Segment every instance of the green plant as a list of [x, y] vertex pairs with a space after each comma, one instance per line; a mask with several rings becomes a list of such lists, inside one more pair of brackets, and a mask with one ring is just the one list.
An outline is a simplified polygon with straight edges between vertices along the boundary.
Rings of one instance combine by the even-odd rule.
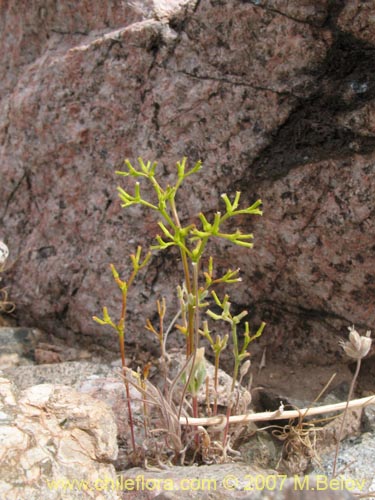
[[[252, 337], [250, 334], [249, 322], [245, 322], [244, 340], [240, 351], [239, 346], [237, 327], [241, 321], [248, 313], [247, 311], [243, 311], [239, 314], [235, 316], [231, 315], [230, 309], [231, 305], [229, 301], [229, 296], [225, 295], [224, 299], [221, 302], [214, 290], [212, 292], [215, 302], [222, 310], [220, 315], [213, 312], [209, 309], [207, 311], [208, 316], [215, 320], [220, 320], [230, 323], [233, 347], [234, 367], [232, 380], [231, 393], [234, 394], [236, 382], [238, 378], [241, 362], [250, 356], [247, 350], [249, 344], [261, 335], [265, 326], [264, 321], [260, 326], [257, 332]], [[229, 419], [234, 401], [228, 401], [227, 410], [227, 423], [224, 435], [224, 446], [227, 439], [229, 428]], [[215, 371], [215, 379], [217, 376], [216, 369]]]
[[[261, 199], [246, 208], [239, 208], [241, 193], [237, 191], [232, 202], [226, 193], [221, 195], [226, 209], [222, 212], [216, 212], [211, 223], [203, 213], [198, 214], [199, 224], [192, 223], [182, 224], [177, 205], [177, 194], [184, 181], [201, 170], [202, 165], [199, 160], [191, 169], [187, 169], [187, 159], [183, 158], [177, 165], [175, 184], [162, 187], [157, 174], [157, 163], [145, 162], [140, 157], [136, 168], [129, 161], [125, 160], [126, 171], [117, 171], [118, 175], [135, 178], [134, 195], [118, 186], [118, 193], [124, 208], [134, 205], [140, 205], [154, 212], [159, 219], [157, 223], [161, 232], [156, 238], [156, 244], [151, 246], [150, 251], [165, 250], [173, 246], [178, 248], [180, 253], [183, 273], [183, 285], [178, 287], [178, 295], [180, 306], [180, 320], [176, 328], [184, 335], [186, 342], [186, 362], [180, 378], [184, 384], [177, 417], [178, 422], [187, 404], [186, 395], [191, 398], [192, 417], [199, 418], [198, 394], [206, 379], [204, 349], [200, 344], [200, 337], [205, 337], [209, 342], [213, 350], [215, 359], [215, 369], [213, 414], [217, 413], [218, 374], [220, 354], [227, 347], [228, 333], [222, 337], [218, 335], [213, 342], [206, 319], [202, 323], [201, 317], [205, 310], [211, 319], [224, 321], [230, 324], [233, 347], [234, 365], [233, 381], [231, 391], [233, 393], [240, 370], [242, 379], [249, 366], [248, 362], [241, 371], [241, 364], [249, 355], [247, 351], [249, 343], [261, 334], [265, 325], [263, 322], [256, 334], [251, 337], [248, 322], [245, 323], [244, 340], [240, 350], [237, 329], [241, 320], [247, 315], [247, 310], [234, 317], [230, 311], [229, 295], [220, 301], [214, 290], [216, 284], [230, 284], [240, 282], [239, 269], [228, 269], [221, 277], [214, 277], [214, 259], [210, 256], [207, 262], [207, 269], [203, 270], [205, 251], [210, 240], [215, 239], [225, 240], [241, 247], [251, 248], [253, 235], [243, 233], [238, 229], [231, 231], [224, 227], [238, 215], [261, 215]], [[138, 247], [137, 253], [131, 256], [133, 271], [128, 281], [122, 281], [112, 265], [112, 270], [114, 278], [122, 293], [122, 310], [120, 320], [116, 324], [111, 318], [106, 308], [103, 309], [103, 319], [94, 317], [95, 321], [102, 325], [110, 325], [118, 334], [123, 368], [129, 401], [129, 387], [126, 375], [125, 354], [125, 322], [127, 298], [128, 291], [138, 272], [149, 262], [151, 253], [147, 254], [144, 260], [140, 262], [141, 248]], [[157, 331], [148, 320], [146, 327], [158, 338], [165, 369], [167, 356], [165, 348], [166, 336], [163, 329], [163, 321], [166, 307], [164, 302], [158, 302], [160, 324]], [[140, 181], [148, 182], [154, 192], [154, 197], [147, 199], [142, 195]], [[233, 405], [228, 401], [227, 423], [224, 435], [224, 447], [227, 440], [229, 420]], [[208, 309], [211, 297], [223, 313], [217, 314]], [[147, 401], [145, 390], [146, 383], [140, 380], [137, 387]], [[199, 433], [195, 432], [193, 441], [197, 452], [200, 445]], [[132, 443], [135, 451], [134, 431], [132, 429]], [[131, 410], [129, 402], [129, 417], [131, 421]]]
[[106, 307], [103, 308], [103, 320], [97, 317], [93, 317], [94, 320], [101, 325], [108, 325], [116, 331], [118, 335], [121, 359], [126, 391], [131, 439], [133, 450], [136, 453], [136, 448], [131, 403], [129, 384], [126, 375], [125, 339], [126, 321], [127, 303], [128, 291], [140, 270], [146, 266], [151, 256], [150, 251], [141, 263], [141, 247], [139, 246], [135, 255], [133, 254], [130, 256], [133, 269], [128, 280], [129, 281], [121, 280], [115, 266], [111, 263], [111, 268], [113, 276], [121, 292], [122, 299], [121, 312], [119, 321], [116, 324], [111, 318]]

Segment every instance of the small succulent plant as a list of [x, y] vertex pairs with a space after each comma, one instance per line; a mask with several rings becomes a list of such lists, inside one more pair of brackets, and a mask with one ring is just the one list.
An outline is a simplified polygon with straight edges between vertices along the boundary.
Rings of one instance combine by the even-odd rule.
[[[265, 325], [263, 322], [256, 334], [251, 336], [248, 322], [245, 323], [243, 347], [238, 349], [238, 327], [248, 311], [234, 316], [230, 313], [229, 294], [221, 302], [213, 289], [219, 284], [231, 284], [240, 282], [239, 269], [229, 269], [221, 276], [214, 276], [214, 259], [210, 255], [205, 262], [205, 256], [208, 242], [213, 239], [225, 240], [241, 247], [252, 248], [253, 235], [243, 233], [239, 229], [227, 230], [228, 222], [240, 215], [262, 215], [260, 199], [248, 207], [240, 208], [241, 193], [237, 191], [232, 201], [226, 193], [220, 195], [224, 205], [224, 212], [216, 212], [211, 220], [201, 212], [198, 216], [199, 224], [190, 222], [182, 226], [177, 203], [177, 194], [186, 178], [198, 173], [202, 167], [200, 160], [191, 168], [187, 168], [187, 159], [183, 158], [176, 166], [176, 178], [174, 184], [163, 187], [158, 174], [157, 163], [145, 162], [139, 157], [137, 166], [133, 166], [129, 160], [125, 160], [125, 171], [116, 171], [120, 176], [136, 178], [133, 194], [118, 186], [118, 192], [123, 208], [139, 204], [155, 213], [160, 231], [145, 258], [141, 262], [141, 248], [132, 256], [133, 272], [127, 281], [121, 280], [113, 265], [111, 267], [114, 278], [121, 291], [122, 297], [122, 313], [118, 323], [112, 319], [106, 307], [103, 308], [103, 318], [93, 317], [98, 324], [112, 327], [119, 336], [121, 357], [125, 376], [126, 372], [125, 357], [125, 326], [127, 295], [130, 287], [138, 272], [148, 264], [152, 252], [166, 250], [173, 246], [178, 248], [181, 256], [183, 280], [181, 286], [176, 287], [180, 306], [179, 322], [175, 327], [184, 335], [186, 347], [186, 363], [180, 379], [184, 385], [181, 407], [186, 404], [186, 397], [190, 397], [192, 417], [199, 417], [198, 394], [206, 379], [205, 360], [205, 350], [201, 345], [201, 338], [205, 336], [213, 350], [215, 358], [215, 390], [217, 394], [219, 357], [221, 353], [227, 346], [229, 335], [217, 336], [213, 342], [208, 325], [208, 318], [224, 321], [230, 325], [233, 348], [234, 366], [232, 393], [239, 376], [243, 377], [249, 368], [247, 347], [250, 342], [261, 335]], [[160, 320], [159, 330], [155, 329], [148, 319], [145, 327], [158, 338], [165, 367], [167, 355], [165, 349], [166, 339], [162, 325], [166, 307], [164, 300], [157, 303]], [[141, 181], [149, 183], [156, 196], [152, 199], [145, 198], [142, 193]], [[218, 315], [207, 309], [212, 300], [222, 309], [222, 313]], [[197, 451], [201, 445], [198, 434], [193, 439]], [[213, 413], [217, 413], [217, 398], [214, 394]], [[233, 408], [229, 404], [228, 417]], [[201, 320], [203, 314], [207, 314], [207, 319]], [[129, 416], [131, 421], [131, 408], [129, 403]], [[132, 441], [135, 448], [135, 439], [132, 433]], [[241, 371], [242, 362], [247, 363]], [[128, 397], [130, 390], [126, 382]]]
[[[299, 410], [284, 411], [282, 403], [276, 412], [246, 413], [249, 399], [240, 411], [240, 387], [251, 366], [248, 345], [262, 334], [266, 323], [261, 323], [255, 334], [251, 335], [248, 321], [243, 322], [248, 313], [244, 311], [232, 315], [230, 297], [226, 293], [221, 300], [215, 290], [217, 285], [232, 285], [240, 282], [239, 269], [230, 268], [219, 277], [214, 269], [214, 258], [206, 255], [208, 241], [220, 238], [241, 247], [252, 248], [253, 234], [243, 234], [239, 229], [225, 230], [226, 222], [240, 215], [261, 215], [261, 199], [246, 208], [240, 208], [240, 192], [236, 193], [232, 201], [227, 194], [220, 195], [225, 207], [223, 212], [216, 212], [211, 220], [201, 212], [198, 216], [199, 224], [191, 223], [181, 225], [177, 200], [178, 192], [186, 178], [199, 172], [202, 167], [200, 160], [188, 170], [186, 157], [176, 164], [176, 179], [174, 184], [163, 187], [158, 174], [157, 163], [145, 162], [139, 157], [136, 168], [126, 159], [124, 171], [118, 171], [118, 175], [136, 178], [133, 194], [118, 186], [118, 194], [124, 208], [134, 205], [140, 205], [154, 212], [160, 232], [155, 242], [142, 258], [142, 248], [138, 247], [136, 253], [131, 255], [132, 272], [126, 281], [111, 263], [112, 274], [121, 293], [122, 301], [120, 318], [116, 322], [104, 306], [102, 318], [94, 317], [95, 321], [116, 331], [119, 341], [134, 456], [138, 457], [152, 449], [155, 462], [168, 461], [173, 453], [173, 463], [183, 463], [189, 454], [194, 462], [199, 455], [203, 461], [225, 460], [228, 452], [236, 453], [230, 446], [230, 424], [243, 425], [250, 421], [269, 420], [284, 418], [300, 418], [299, 439], [303, 436], [309, 446], [310, 429], [307, 433], [302, 418], [314, 414], [345, 410], [339, 434], [340, 439], [348, 408], [374, 404], [374, 396], [351, 401], [362, 360], [370, 351], [372, 340], [368, 331], [363, 337], [353, 327], [349, 327], [349, 340], [339, 342], [345, 353], [357, 363], [346, 403]], [[167, 330], [164, 325], [167, 304], [164, 298], [157, 300], [159, 324], [156, 328], [147, 318], [145, 328], [157, 338], [161, 354], [160, 363], [164, 387], [156, 387], [149, 379], [150, 366], [146, 366], [135, 372], [126, 367], [125, 347], [127, 300], [129, 291], [140, 271], [147, 268], [153, 252], [166, 250], [171, 247], [178, 247], [182, 265], [182, 283], [176, 287], [179, 308]], [[226, 415], [218, 414], [219, 368], [221, 353], [231, 345], [234, 365], [231, 387], [228, 393]], [[185, 338], [185, 362], [176, 375], [170, 377], [169, 370], [170, 358], [167, 348], [168, 334], [174, 326]], [[137, 449], [130, 399], [130, 384], [137, 389], [143, 406], [144, 424], [143, 450]], [[213, 383], [209, 384], [204, 347], [200, 345], [203, 337], [213, 351], [214, 360]], [[149, 183], [155, 194], [154, 199], [144, 198], [141, 192], [141, 181]], [[229, 327], [229, 332], [213, 333], [209, 322], [222, 322]], [[198, 404], [198, 394], [206, 389], [206, 416]], [[8, 254], [7, 247], [0, 247], [0, 269]], [[339, 445], [338, 441], [333, 467], [335, 475]], [[221, 441], [216, 440], [218, 432], [222, 432]]]

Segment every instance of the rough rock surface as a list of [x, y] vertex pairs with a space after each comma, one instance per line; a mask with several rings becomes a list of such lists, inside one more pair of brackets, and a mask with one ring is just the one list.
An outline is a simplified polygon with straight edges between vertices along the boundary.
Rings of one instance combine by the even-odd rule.
[[[33, 386], [18, 394], [18, 390], [3, 376], [0, 380], [0, 437], [1, 441], [0, 464], [0, 497], [5, 500], [19, 500], [19, 498], [55, 500], [71, 500], [83, 498], [100, 500], [141, 499], [163, 498], [167, 499], [188, 498], [218, 499], [223, 497], [236, 499], [242, 498], [282, 500], [292, 498], [312, 498], [309, 488], [315, 488], [315, 477], [302, 478], [297, 484], [295, 477], [284, 480], [273, 470], [267, 470], [239, 463], [197, 467], [175, 467], [165, 471], [134, 468], [117, 474], [112, 464], [117, 455], [116, 428], [111, 410], [101, 401], [62, 385], [44, 384]], [[346, 487], [341, 485], [338, 492], [324, 486], [319, 498], [354, 498]], [[322, 474], [320, 481], [328, 477]]]
[[[233, 293], [233, 302], [252, 310], [254, 324], [263, 319], [269, 323], [263, 341], [281, 358], [326, 363], [340, 357], [337, 341], [351, 322], [371, 330], [375, 325], [373, 310], [374, 289], [375, 124], [375, 27], [368, 2], [315, 0], [230, 0], [129, 2], [88, 0], [79, 7], [53, 2], [10, 0], [0, 5], [1, 87], [0, 118], [0, 236], [8, 244], [14, 264], [5, 275], [20, 320], [54, 332], [72, 342], [78, 337], [116, 344], [117, 340], [92, 323], [92, 314], [99, 314], [104, 301], [112, 311], [119, 300], [108, 266], [111, 261], [123, 271], [129, 270], [127, 256], [141, 242], [148, 243], [158, 231], [151, 214], [136, 208], [124, 213], [116, 197], [114, 171], [126, 157], [158, 160], [167, 180], [181, 156], [204, 160], [205, 168], [200, 178], [180, 195], [183, 217], [194, 216], [202, 209], [212, 214], [218, 207], [219, 194], [243, 191], [243, 203], [264, 199], [264, 216], [255, 220], [240, 219], [241, 230], [255, 230], [255, 250], [247, 252], [221, 245], [214, 250], [219, 267], [241, 266], [245, 285]], [[143, 344], [152, 340], [144, 337], [144, 316], [154, 316], [154, 300], [162, 294], [172, 298], [177, 256], [172, 252], [155, 255], [147, 275], [136, 283], [130, 303], [130, 337]], [[173, 298], [168, 313], [173, 317]]]
[[[373, 457], [375, 450], [375, 433], [373, 428], [371, 432], [364, 433], [357, 437], [351, 437], [347, 439], [341, 444], [337, 464], [337, 469], [341, 477], [349, 481], [354, 478], [358, 481], [362, 482], [364, 492], [369, 492], [369, 498], [375, 497], [375, 485]], [[332, 453], [326, 454], [321, 457], [322, 466], [328, 475], [332, 475]]]
[[6, 378], [0, 378], [1, 411], [0, 416], [1, 454], [0, 497], [5, 500], [17, 500], [22, 497], [32, 500], [45, 499], [83, 498], [83, 489], [86, 498], [115, 500], [120, 498], [115, 490], [106, 489], [105, 497], [99, 489], [94, 487], [95, 481], [116, 480], [115, 468], [111, 463], [117, 456], [116, 426], [112, 412], [105, 404], [66, 386], [47, 384], [34, 386], [24, 391], [19, 395]]
[[[67, 361], [50, 364], [32, 365], [30, 360], [20, 357], [13, 366], [4, 366], [2, 372], [19, 390], [25, 390], [31, 387], [47, 384], [59, 383], [70, 387], [74, 390], [104, 402], [113, 412], [117, 431], [117, 438], [119, 445], [119, 454], [114, 464], [117, 469], [129, 468], [134, 463], [128, 453], [131, 448], [131, 438], [124, 383], [122, 377], [121, 362], [106, 363], [98, 359], [94, 361]], [[130, 383], [130, 391], [136, 442], [139, 447], [147, 447], [144, 438], [144, 408], [140, 392]], [[226, 407], [228, 391], [233, 379], [223, 371], [219, 369], [219, 379], [218, 402], [219, 408]], [[243, 388], [239, 400], [238, 413], [244, 413], [250, 411], [251, 394]], [[155, 405], [150, 404], [149, 409], [156, 426], [160, 428], [160, 415]], [[179, 367], [184, 359], [181, 353], [175, 353], [172, 358], [174, 367], [171, 373]], [[256, 429], [255, 424], [248, 424], [241, 432], [241, 440], [248, 434], [252, 435]], [[201, 405], [205, 406], [207, 397], [205, 387], [198, 392], [198, 399]], [[207, 373], [212, 373], [215, 368], [207, 362]], [[21, 348], [24, 343], [21, 338], [18, 342]], [[135, 383], [139, 382], [135, 377], [129, 377]], [[8, 348], [14, 346], [16, 342], [10, 342]], [[0, 363], [5, 355], [1, 356], [0, 348]], [[157, 384], [157, 380], [152, 380], [153, 384]]]
[[[275, 470], [280, 464], [280, 445], [264, 431], [244, 442], [240, 449], [243, 462], [199, 467], [177, 467], [162, 471], [138, 469], [123, 470], [129, 467], [125, 451], [129, 445], [124, 389], [116, 364], [94, 363], [79, 361], [36, 366], [26, 365], [6, 369], [0, 385], [2, 404], [0, 415], [0, 432], [4, 450], [8, 450], [7, 461], [2, 463], [2, 475], [0, 483], [0, 497], [6, 499], [19, 499], [19, 491], [27, 491], [29, 498], [82, 498], [84, 488], [89, 485], [93, 488], [89, 491], [85, 488], [85, 498], [112, 499], [153, 498], [158, 494], [167, 499], [180, 498], [183, 490], [184, 498], [266, 498], [277, 500], [287, 498], [309, 498], [314, 493], [308, 490], [316, 487], [314, 476], [303, 476], [297, 481], [292, 477], [281, 483], [281, 476], [277, 477]], [[355, 444], [362, 436], [352, 443], [343, 444], [343, 456], [340, 452], [340, 463], [354, 463], [350, 456], [355, 456], [356, 468], [345, 474], [348, 486], [341, 482], [336, 492], [324, 483], [329, 479], [332, 450], [324, 456], [324, 467], [314, 468], [321, 488], [320, 498], [352, 498], [353, 480], [364, 479], [364, 485], [358, 492], [367, 492], [370, 485], [368, 472], [370, 467], [369, 456], [373, 447], [374, 425], [370, 406], [365, 412], [363, 441], [367, 443], [365, 451]], [[139, 403], [133, 405], [137, 439], [144, 434]], [[116, 427], [120, 453], [116, 458]], [[59, 481], [59, 489], [52, 489], [53, 481]], [[65, 386], [58, 386], [48, 383], [57, 380]], [[62, 483], [63, 479], [79, 481], [75, 483]], [[22, 442], [22, 433], [27, 433], [28, 440]], [[83, 450], [90, 458], [82, 458]], [[109, 462], [117, 468], [117, 476]], [[10, 466], [14, 475], [8, 475]], [[66, 463], [67, 448], [70, 454]], [[330, 441], [326, 435], [325, 446]], [[304, 474], [299, 467], [297, 474]], [[112, 490], [112, 479], [116, 489]], [[301, 466], [301, 456], [298, 461]]]

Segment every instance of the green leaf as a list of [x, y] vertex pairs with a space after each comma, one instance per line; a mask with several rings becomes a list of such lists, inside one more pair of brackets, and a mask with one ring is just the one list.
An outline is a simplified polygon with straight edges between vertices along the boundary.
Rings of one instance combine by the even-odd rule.
[[155, 172], [157, 167], [157, 162], [153, 162], [153, 163], [149, 171], [149, 175], [150, 177], [154, 177], [155, 176]]
[[172, 187], [168, 185], [166, 189], [165, 190], [164, 194], [165, 200], [169, 200], [173, 198], [175, 196], [176, 192], [176, 188], [174, 186]]
[[239, 202], [240, 198], [241, 192], [237, 191], [234, 199], [233, 203], [231, 203], [229, 198], [226, 193], [222, 194], [221, 196], [226, 206], [227, 217], [229, 215], [235, 214], [234, 213], [238, 207]]
[[191, 230], [192, 238], [191, 236], [191, 241], [194, 241], [198, 239], [203, 239], [208, 238], [212, 235], [211, 232], [208, 232], [200, 231], [195, 228]]
[[183, 239], [185, 239], [191, 231], [191, 230], [195, 228], [196, 227], [192, 224], [181, 228], [180, 228], [177, 227], [176, 235], [177, 234]]
[[115, 280], [119, 280], [120, 278], [119, 279], [119, 274], [116, 269], [114, 265], [112, 264], [110, 264], [110, 269], [111, 267], [112, 274], [115, 279]]
[[199, 218], [202, 224], [204, 231], [209, 232], [211, 231], [212, 226], [208, 221], [203, 213], [200, 213], [199, 216]]
[[248, 315], [248, 311], [244, 310], [246, 311], [242, 311], [239, 315], [233, 317], [233, 320], [235, 324], [239, 324], [242, 319], [247, 315]]
[[190, 171], [185, 174], [185, 178], [201, 170], [202, 166], [202, 161], [200, 160], [198, 161], [197, 161], [195, 165]]
[[227, 343], [229, 338], [229, 335], [227, 334], [225, 334], [220, 343], [220, 347], [221, 351], [225, 349], [227, 347]]
[[205, 243], [204, 239], [198, 239], [198, 242], [196, 246], [191, 252], [191, 258], [193, 262], [197, 263], [199, 260], [203, 252], [205, 247]]
[[212, 346], [214, 344], [213, 341], [212, 336], [211, 338], [209, 327], [208, 329], [208, 324], [207, 320], [204, 320], [203, 323], [203, 330], [199, 330], [202, 336], [206, 338]]
[[[205, 349], [202, 347], [197, 349], [195, 355], [195, 359], [193, 355], [188, 364], [186, 369], [182, 375], [183, 384], [189, 379], [188, 391], [194, 396], [196, 396], [206, 377], [206, 366], [204, 354]], [[193, 361], [194, 363], [192, 367]]]
[[113, 324], [113, 323], [109, 315], [107, 307], [103, 307], [103, 318], [105, 322], [109, 324]]
[[210, 287], [213, 282], [212, 278], [208, 272], [204, 272], [203, 274], [205, 278], [206, 288]]
[[215, 212], [214, 221], [212, 227], [212, 235], [217, 235], [217, 233], [218, 233], [221, 220], [221, 214], [222, 213], [218, 212], [216, 214]]
[[250, 243], [238, 240], [235, 240], [234, 243], [238, 246], [240, 246], [248, 248], [253, 248], [253, 243]]
[[226, 295], [223, 302], [223, 315], [222, 313], [223, 318], [228, 319], [232, 319], [230, 312], [230, 308], [231, 304], [229, 301], [229, 297]]
[[128, 172], [116, 170], [115, 173], [116, 174], [121, 176], [125, 176], [126, 177], [130, 175], [130, 173]]
[[99, 324], [103, 326], [107, 325], [107, 322], [95, 316], [93, 316], [92, 319]]
[[232, 206], [233, 211], [235, 211], [238, 207], [241, 194], [241, 192], [237, 191]]
[[166, 242], [158, 235], [157, 234], [156, 239], [159, 245], [152, 245], [150, 248], [153, 250], [163, 250], [167, 248], [176, 244], [175, 242]]
[[220, 279], [219, 278], [220, 282], [229, 283], [234, 283], [241, 282], [242, 280], [242, 278], [238, 276], [240, 270], [239, 268], [235, 270], [233, 270], [229, 269], [224, 276], [223, 275]]
[[139, 165], [140, 165], [142, 172], [148, 176], [151, 164], [151, 161], [147, 162], [147, 165], [146, 165], [141, 157], [139, 157], [138, 160]]
[[213, 273], [213, 258], [211, 255], [209, 258], [208, 268], [208, 272], [211, 277], [212, 277]]
[[125, 163], [129, 171], [129, 175], [133, 176], [134, 177], [139, 177], [144, 176], [144, 173], [141, 172], [136, 170], [132, 165], [130, 161], [127, 159], [126, 158]]
[[125, 206], [128, 206], [136, 202], [133, 196], [126, 192], [123, 188], [119, 187], [117, 187], [117, 190], [119, 194], [120, 199], [124, 202]]
[[209, 309], [206, 312], [208, 316], [215, 320], [221, 320], [223, 319], [222, 315], [219, 315], [215, 313]]
[[144, 262], [139, 263], [139, 269], [141, 269], [145, 267], [147, 265], [151, 258], [151, 254], [152, 255], [150, 251], [149, 250], [146, 255], [143, 261]]
[[109, 315], [106, 307], [103, 307], [103, 319], [99, 318], [95, 316], [93, 318], [94, 321], [103, 326], [107, 326], [108, 325], [115, 329], [117, 329], [116, 325], [114, 324]]
[[221, 197], [225, 203], [226, 207], [226, 210], [227, 214], [231, 214], [232, 212], [232, 205], [226, 193], [222, 193], [224, 194], [221, 194]]
[[159, 226], [162, 230], [165, 236], [166, 236], [171, 240], [175, 242], [175, 238], [168, 230], [163, 223], [164, 222], [159, 221], [158, 224]]
[[218, 297], [215, 291], [213, 290], [211, 293], [213, 297], [215, 302], [219, 307], [223, 308], [223, 304], [222, 303]]
[[135, 193], [134, 200], [138, 202], [141, 200], [140, 187], [140, 183], [138, 182], [136, 182], [135, 187]]
[[179, 162], [177, 162], [177, 166], [178, 176], [179, 179], [184, 179], [185, 175], [185, 168], [187, 159], [186, 157], [182, 157], [184, 158]]
[[243, 353], [239, 354], [238, 359], [240, 362], [249, 357], [250, 355], [250, 353], [248, 352], [241, 352]]
[[263, 215], [263, 211], [258, 208], [262, 203], [262, 202], [259, 198], [254, 204], [249, 207], [245, 209], [237, 210], [237, 211], [232, 214], [234, 215], [242, 214], [259, 215]]
[[246, 210], [251, 211], [254, 213], [260, 213], [258, 214], [262, 215], [262, 211], [258, 210], [260, 211], [256, 212], [258, 208], [262, 203], [262, 201], [263, 200], [259, 199], [258, 200]]
[[262, 335], [264, 329], [266, 325], [266, 323], [264, 322], [262, 322], [256, 333], [252, 336], [250, 336], [250, 342], [251, 342]]

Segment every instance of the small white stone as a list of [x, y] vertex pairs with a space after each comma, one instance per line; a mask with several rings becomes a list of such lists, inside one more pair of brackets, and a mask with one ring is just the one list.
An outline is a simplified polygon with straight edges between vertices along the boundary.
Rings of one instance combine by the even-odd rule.
[[17, 454], [19, 450], [26, 450], [29, 443], [29, 439], [27, 435], [23, 432], [15, 427], [11, 426], [0, 427], [0, 442], [2, 442], [2, 446], [0, 452], [0, 460], [3, 460], [7, 455], [7, 453], [11, 451], [13, 455]]
[[4, 242], [0, 241], [0, 266], [4, 264], [6, 261], [9, 255], [9, 250], [7, 246]]

